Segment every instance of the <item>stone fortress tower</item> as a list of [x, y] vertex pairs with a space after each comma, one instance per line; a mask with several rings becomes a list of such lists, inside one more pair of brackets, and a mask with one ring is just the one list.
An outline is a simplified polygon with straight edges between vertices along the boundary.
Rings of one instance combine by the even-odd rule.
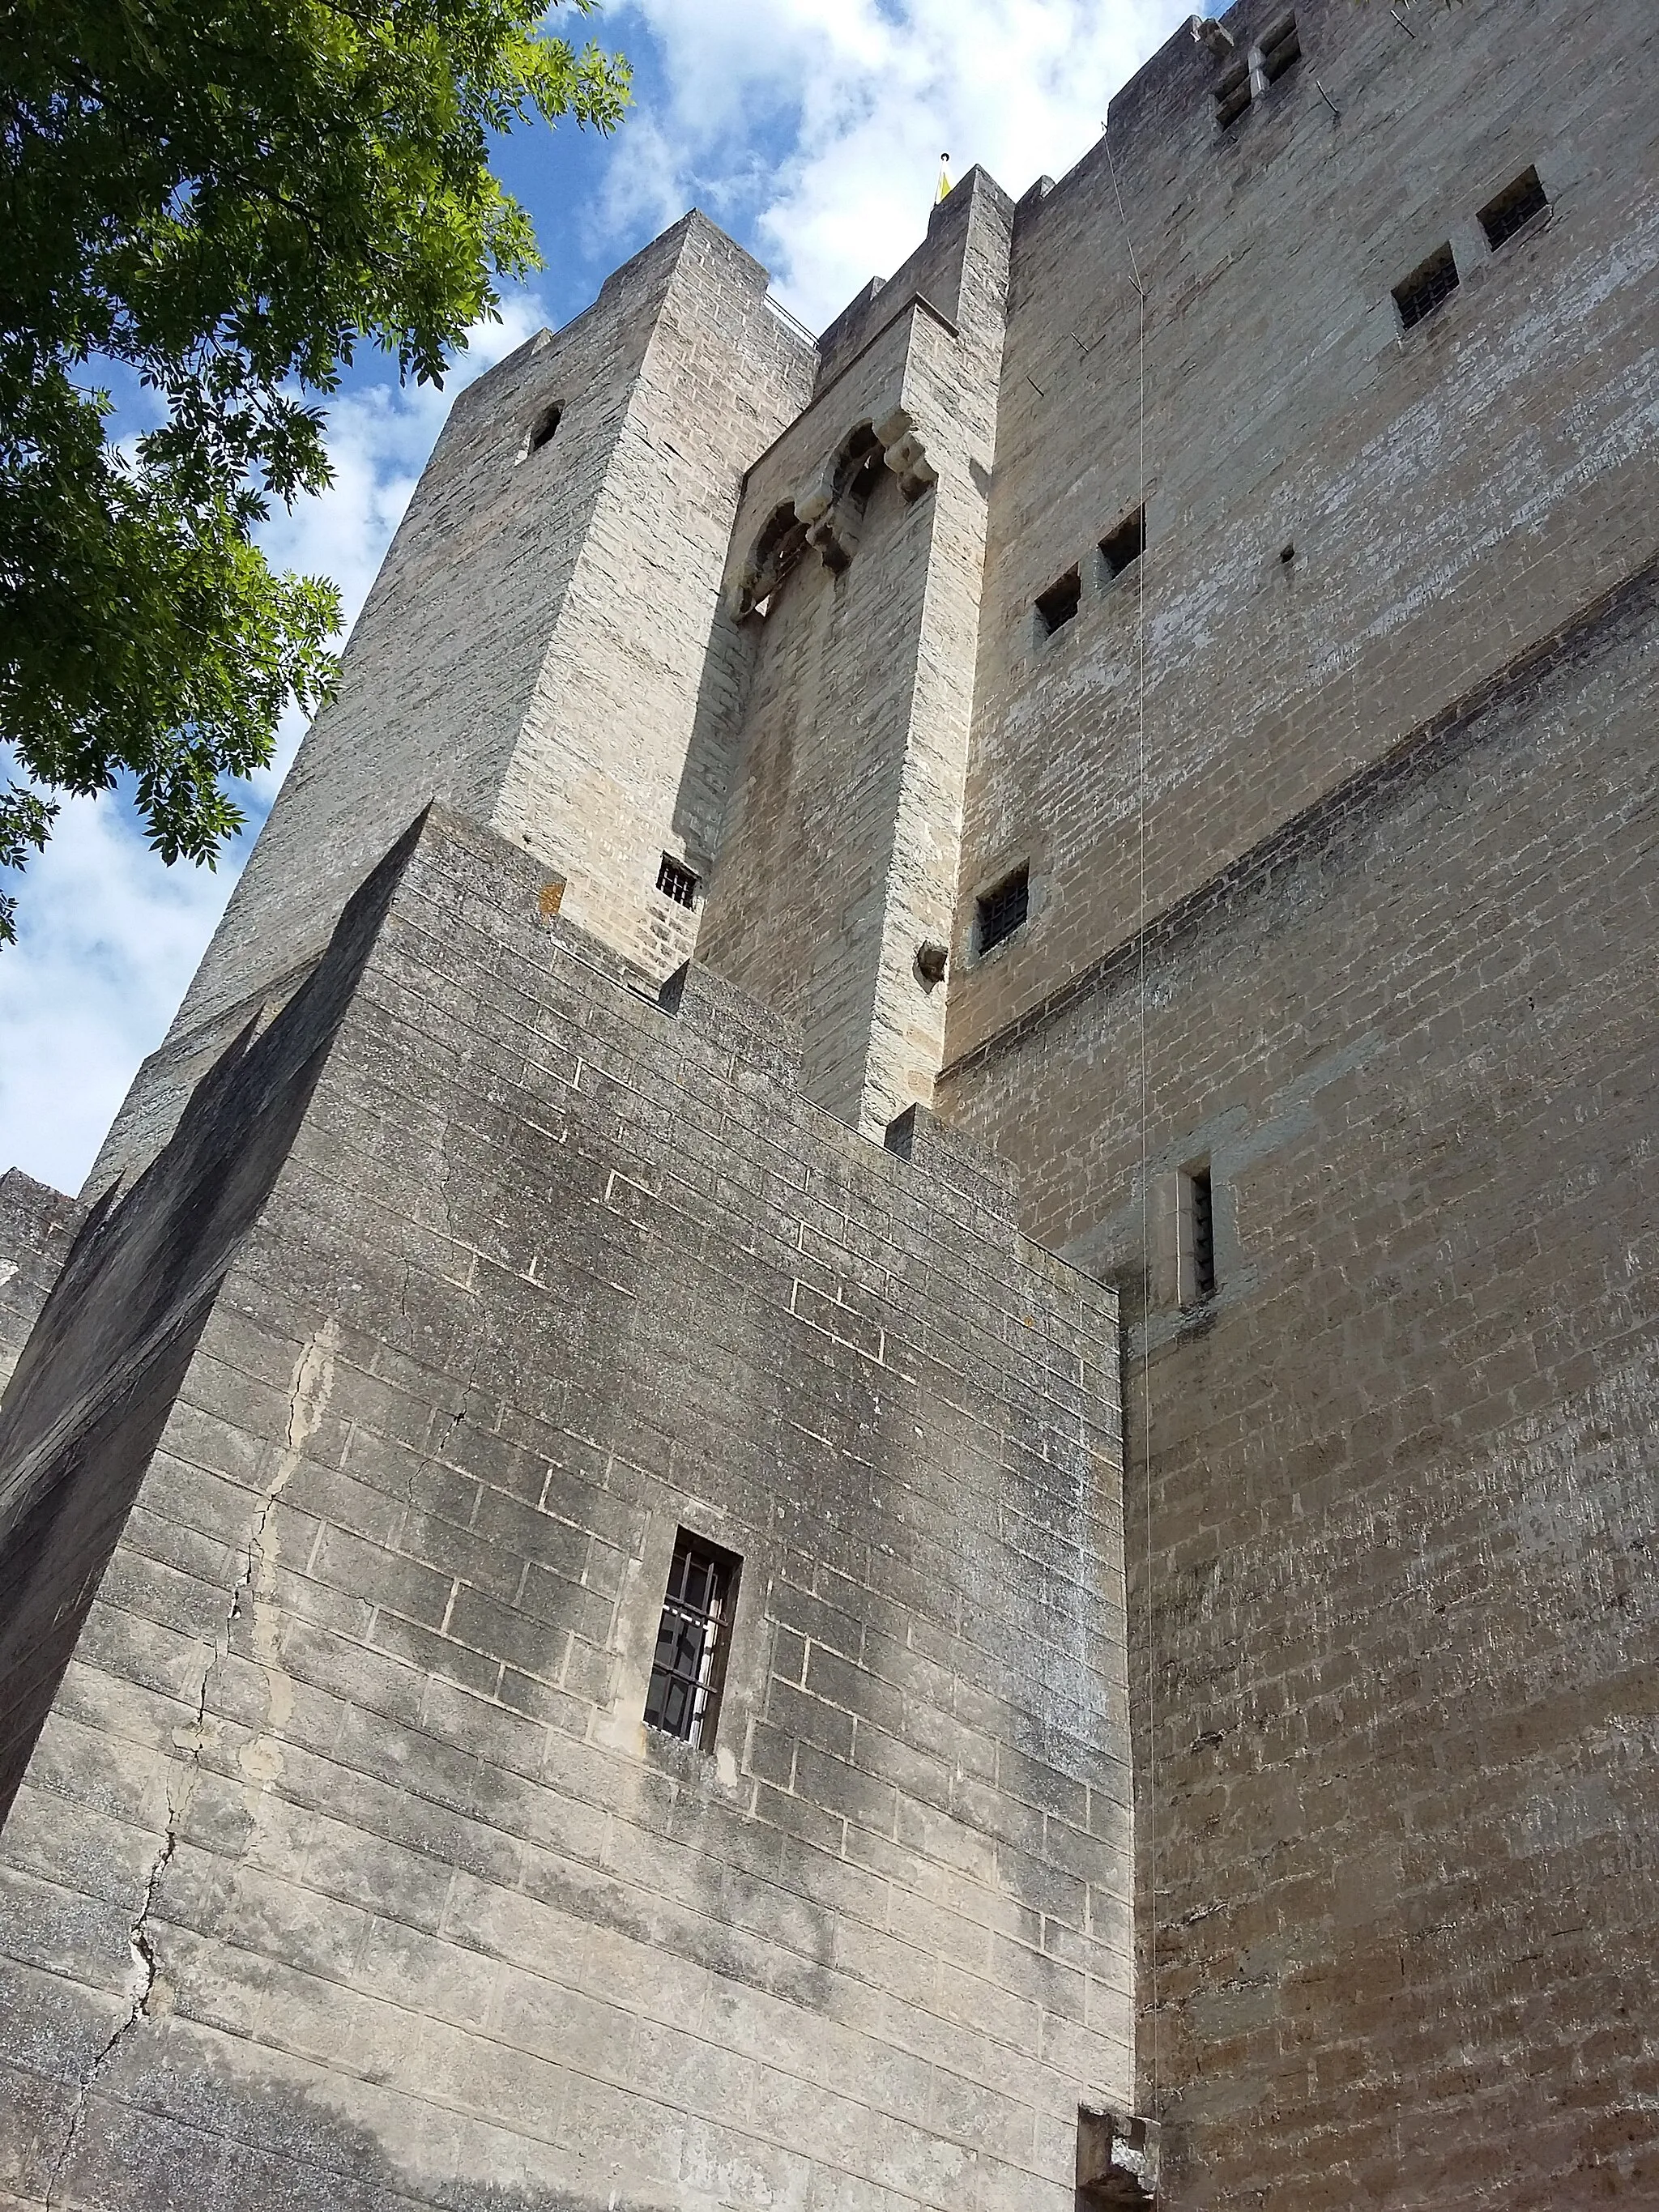
[[1015, 202], [975, 171], [936, 210], [913, 258], [812, 341], [769, 301], [764, 270], [696, 214], [460, 398], [218, 935], [76, 1205], [13, 1175], [0, 1182], [0, 2207], [443, 2207], [443, 2212], [1067, 2212], [1107, 2205], [1490, 2212], [1659, 2203], [1653, 1157], [1657, 16], [1640, 0], [1245, 1], [1181, 30], [1115, 101], [1094, 151]]

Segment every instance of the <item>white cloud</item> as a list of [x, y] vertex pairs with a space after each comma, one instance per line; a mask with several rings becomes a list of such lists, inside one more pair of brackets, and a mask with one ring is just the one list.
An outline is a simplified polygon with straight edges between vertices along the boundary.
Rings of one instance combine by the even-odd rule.
[[161, 867], [125, 813], [109, 802], [72, 799], [64, 804], [51, 846], [22, 879], [21, 941], [0, 957], [0, 1165], [15, 1164], [59, 1188], [75, 1189], [87, 1170], [140, 1059], [160, 1041], [228, 894], [234, 871]]
[[[20, 881], [20, 942], [0, 951], [0, 1168], [14, 1164], [63, 1189], [77, 1188], [142, 1058], [161, 1041], [228, 898], [249, 840], [222, 858], [216, 872], [185, 865], [166, 869], [149, 850], [128, 809], [112, 796], [65, 802], [49, 848]], [[507, 301], [502, 324], [482, 326], [444, 392], [384, 383], [345, 395], [330, 406], [330, 451], [336, 478], [325, 492], [274, 517], [260, 534], [277, 565], [331, 576], [341, 589], [348, 623], [355, 617], [457, 389], [531, 335], [544, 319], [533, 298]], [[263, 815], [303, 732], [299, 716], [289, 716], [275, 762], [247, 794], [255, 822]]]
[[678, 219], [695, 196], [686, 191], [684, 141], [670, 134], [647, 110], [631, 112], [626, 126], [626, 158], [612, 157], [606, 167], [604, 188], [583, 227], [588, 250], [594, 258], [604, 258], [607, 242], [622, 237], [655, 236]]
[[[619, 44], [642, 27], [659, 52], [665, 92], [645, 113], [657, 202], [700, 200], [717, 219], [741, 206], [781, 295], [807, 323], [821, 327], [872, 275], [888, 275], [919, 241], [933, 196], [941, 151], [950, 151], [953, 177], [977, 161], [1018, 196], [1041, 173], [1062, 174], [1097, 139], [1111, 95], [1191, 11], [1185, 0], [777, 0], [765, 11], [709, 9], [704, 0], [632, 0], [616, 21]], [[612, 177], [629, 175], [640, 125], [632, 121], [612, 153]], [[669, 163], [680, 191], [665, 191], [661, 179]], [[769, 143], [775, 158], [759, 164], [757, 152]]]

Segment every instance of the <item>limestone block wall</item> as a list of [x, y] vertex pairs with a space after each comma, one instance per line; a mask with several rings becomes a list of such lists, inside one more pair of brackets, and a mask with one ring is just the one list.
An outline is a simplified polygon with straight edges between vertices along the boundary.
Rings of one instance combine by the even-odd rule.
[[[851, 565], [837, 575], [809, 549], [784, 580], [768, 611], [739, 625], [750, 669], [732, 797], [699, 938], [699, 957], [801, 1025], [805, 1050], [802, 1076], [808, 1095], [854, 1125], [861, 1115], [884, 918], [884, 898], [911, 705], [936, 505], [933, 495], [907, 503], [896, 477], [884, 470], [870, 495]], [[732, 582], [768, 520], [874, 413], [899, 404], [912, 316], [895, 325], [839, 386], [752, 473], [732, 544]]]
[[696, 937], [696, 918], [656, 890], [665, 849], [706, 879], [715, 850], [729, 776], [736, 685], [714, 640], [721, 581], [744, 471], [807, 400], [817, 359], [810, 343], [768, 306], [764, 269], [702, 216], [690, 218], [662, 308], [653, 321], [625, 422], [578, 556], [573, 581], [489, 821], [565, 875], [568, 915], [661, 978], [684, 961]]
[[[357, 894], [337, 933], [331, 957], [288, 1009], [278, 1036], [250, 1053], [245, 1034], [196, 1089], [163, 1155], [118, 1207], [110, 1191], [91, 1208], [23, 1349], [0, 1407], [0, 1820], [10, 1804], [166, 1425], [228, 1270], [270, 1189], [306, 1109], [319, 1060], [351, 990], [404, 854], [398, 854]], [[64, 1866], [74, 1864], [78, 1839], [63, 1838]]]
[[1659, 1618], [1653, 1507], [1659, 1415], [1653, 1177], [1655, 641], [1659, 579], [1652, 564], [1379, 769], [1285, 824], [1251, 859], [1156, 921], [1146, 947], [1146, 1145], [1154, 1203], [1183, 1168], [1210, 1168], [1218, 1289], [1188, 1311], [1141, 1309], [1140, 986], [1135, 950], [1097, 967], [1073, 995], [945, 1072], [941, 1109], [1019, 1162], [1029, 1229], [1126, 1289], [1130, 1311], [1128, 1454], [1151, 1519], [1130, 1521], [1141, 1919], [1141, 2100], [1165, 2119], [1165, 2202], [1175, 2209], [1384, 2205], [1425, 2212], [1513, 2212], [1659, 2198], [1655, 2059]]
[[[661, 975], [685, 957], [691, 919], [655, 890], [665, 849], [706, 868], [724, 776], [714, 734], [723, 700], [704, 663], [742, 471], [810, 393], [816, 356], [767, 305], [765, 270], [695, 212], [609, 278], [594, 306], [558, 333], [544, 331], [459, 395], [346, 647], [339, 694], [308, 734], [167, 1041], [137, 1082], [88, 1182], [90, 1191], [152, 1156], [198, 1078], [248, 1018], [286, 996], [319, 951], [347, 896], [414, 811], [434, 796], [501, 830], [565, 878], [570, 914]], [[553, 408], [557, 430], [532, 449]]]
[[[1230, 64], [1184, 29], [1112, 106], [1109, 140], [1018, 217], [991, 511], [949, 1049], [955, 1057], [1130, 936], [1139, 912], [1143, 797], [1146, 912], [1156, 915], [1635, 569], [1656, 544], [1654, 290], [1659, 219], [1651, 82], [1659, 20], [1640, 4], [1482, 0], [1413, 11], [1311, 0], [1294, 10], [1304, 57], [1224, 131], [1213, 96]], [[1030, 866], [1033, 915], [1018, 940], [971, 964], [973, 895], [1020, 860]], [[1548, 216], [1492, 252], [1475, 216], [1503, 186], [1533, 165], [1552, 203]], [[1435, 315], [1402, 332], [1391, 289], [1449, 240], [1462, 282]], [[1142, 368], [1148, 548], [1140, 564], [1109, 585], [1097, 543], [1140, 503]], [[1045, 638], [1033, 613], [1036, 596], [1076, 563], [1084, 591], [1077, 618]], [[1244, 58], [1287, 10], [1252, 0], [1223, 19]], [[1141, 592], [1145, 593], [1146, 775], [1138, 775]], [[1145, 287], [1144, 362], [1131, 252]]]
[[[1014, 1231], [1008, 1184], [923, 1119], [903, 1133], [908, 1158], [860, 1138], [798, 1096], [799, 1044], [775, 1018], [694, 968], [668, 1010], [598, 940], [542, 912], [546, 870], [507, 842], [437, 813], [365, 890], [318, 969], [259, 1037], [228, 1060], [150, 1172], [109, 1209], [40, 1324], [63, 1346], [102, 1340], [126, 1281], [145, 1285], [144, 1342], [199, 1308], [157, 1436], [117, 1440], [99, 1463], [135, 1500], [0, 1838], [0, 2191], [12, 2204], [374, 2207], [954, 2208], [1070, 2212], [1077, 2103], [1129, 2094], [1129, 1842], [1115, 1300]], [[683, 1526], [742, 1555], [725, 1692], [712, 1757], [645, 1730], [642, 1703], [671, 1551]], [[119, 1378], [84, 1390], [60, 1355], [18, 1373], [3, 1432], [37, 1470], [123, 1401]]]
[[916, 968], [921, 945], [949, 942], [957, 874], [990, 456], [993, 450], [1011, 206], [995, 185], [975, 171], [934, 214], [924, 273], [951, 303], [948, 320], [902, 271], [877, 297], [883, 312], [860, 325], [860, 345], [835, 340], [836, 368], [804, 415], [750, 471], [733, 537], [726, 589], [731, 597], [769, 522], [815, 486], [854, 433], [883, 427], [896, 461], [907, 452], [891, 425], [908, 424], [929, 473], [927, 486], [888, 468], [866, 505], [850, 561], [831, 569], [809, 544], [767, 607], [735, 624], [750, 666], [726, 822], [698, 955], [802, 1025], [806, 1093], [849, 1122], [877, 1133], [907, 1103], [927, 1101], [944, 1047], [945, 991]]
[[[1231, 59], [1183, 32], [1113, 106], [1109, 143], [1017, 218], [942, 1113], [1020, 1163], [1025, 1227], [1122, 1288], [1131, 1304], [1129, 1453], [1150, 1452], [1148, 1519], [1132, 1563], [1140, 1824], [1141, 2102], [1166, 2119], [1165, 2197], [1174, 2208], [1382, 2205], [1496, 2212], [1654, 2194], [1653, 2005], [1651, 1489], [1654, 1402], [1650, 1145], [1652, 906], [1654, 125], [1641, 88], [1656, 27], [1644, 9], [1466, 3], [1451, 10], [1298, 6], [1302, 58], [1224, 131], [1213, 92], [1285, 11], [1234, 9]], [[1169, 1231], [1189, 1170], [1211, 1174], [1217, 1291], [1182, 1312], [1170, 1304]], [[975, 963], [973, 895], [1020, 860], [1032, 872], [1026, 928]], [[1140, 500], [1140, 308], [1128, 245], [1145, 290], [1146, 553], [1113, 582], [1096, 544]], [[1402, 332], [1391, 288], [1449, 239], [1462, 282], [1435, 315]], [[1492, 252], [1475, 214], [1534, 163], [1549, 215]], [[1033, 601], [1074, 562], [1083, 587], [1076, 618], [1044, 638]], [[1143, 1305], [1143, 1189], [1155, 1304]], [[1138, 1078], [1145, 1016], [1146, 1188]]]
[[81, 1212], [74, 1200], [13, 1167], [0, 1174], [0, 1387], [3, 1390], [65, 1255]]

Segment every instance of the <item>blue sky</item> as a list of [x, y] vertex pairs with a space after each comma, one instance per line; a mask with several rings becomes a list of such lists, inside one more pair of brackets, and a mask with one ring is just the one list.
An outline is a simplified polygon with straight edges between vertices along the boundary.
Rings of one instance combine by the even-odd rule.
[[[457, 388], [543, 324], [561, 325], [591, 300], [605, 274], [696, 204], [767, 263], [777, 295], [809, 325], [821, 328], [871, 274], [886, 274], [908, 253], [925, 224], [943, 151], [956, 175], [977, 161], [1018, 195], [1040, 173], [1062, 174], [1096, 138], [1111, 94], [1192, 10], [1176, 0], [771, 0], [763, 10], [705, 0], [629, 0], [587, 22], [635, 63], [635, 106], [608, 142], [566, 128], [520, 134], [499, 149], [499, 172], [534, 216], [547, 267], [460, 360], [444, 392], [399, 389], [384, 359], [365, 356], [329, 414], [335, 481], [327, 493], [272, 520], [264, 536], [280, 564], [335, 578], [354, 617]], [[120, 796], [66, 805], [52, 848], [21, 880], [21, 943], [0, 952], [0, 1159], [67, 1190], [77, 1187], [139, 1061], [161, 1039], [221, 911], [244, 854], [227, 853], [216, 871], [165, 867], [148, 852]], [[292, 721], [273, 769], [248, 795], [252, 836], [302, 734]]]

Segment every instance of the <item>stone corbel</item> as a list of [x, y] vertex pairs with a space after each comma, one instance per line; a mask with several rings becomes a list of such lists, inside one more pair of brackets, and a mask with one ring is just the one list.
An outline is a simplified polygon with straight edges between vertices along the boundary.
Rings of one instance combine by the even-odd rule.
[[754, 611], [756, 601], [756, 587], [759, 580], [759, 571], [751, 561], [745, 564], [730, 587], [727, 595], [727, 610], [733, 622], [742, 622]]
[[848, 566], [856, 544], [856, 533], [848, 527], [838, 508], [832, 506], [823, 517], [808, 527], [806, 541], [818, 554], [826, 567], [835, 573], [840, 573]]
[[914, 501], [937, 481], [937, 472], [927, 456], [920, 434], [908, 411], [900, 407], [874, 426], [876, 435], [883, 446], [885, 465], [898, 477], [901, 491], [907, 501]]
[[826, 461], [799, 489], [793, 501], [794, 510], [799, 519], [810, 528], [823, 516], [832, 503], [833, 488], [831, 465]]
[[1079, 2203], [1091, 2208], [1152, 2207], [1157, 2203], [1161, 2130], [1158, 2121], [1085, 2106], [1079, 2107], [1077, 2144], [1076, 2187]]
[[806, 526], [806, 542], [833, 572], [838, 573], [848, 567], [859, 534], [850, 518], [843, 514], [833, 497], [832, 465], [828, 463], [797, 493], [794, 502], [796, 514]]

